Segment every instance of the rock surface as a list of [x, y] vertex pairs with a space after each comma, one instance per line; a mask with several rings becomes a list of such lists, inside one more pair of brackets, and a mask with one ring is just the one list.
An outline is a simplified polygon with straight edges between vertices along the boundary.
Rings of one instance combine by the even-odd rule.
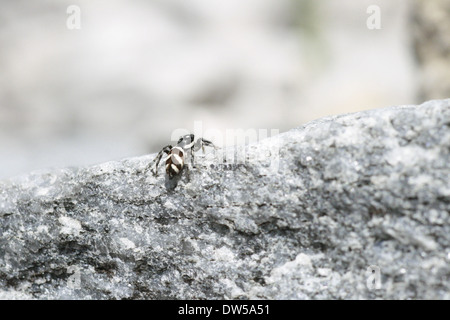
[[[231, 148], [197, 158], [197, 167], [183, 173], [180, 179], [169, 181], [162, 173], [155, 178], [146, 168], [155, 154], [83, 168], [73, 168], [33, 173], [0, 182], [0, 298], [101, 299], [347, 299], [355, 298], [432, 299], [450, 299], [450, 181], [450, 100], [429, 101], [421, 106], [394, 107], [321, 119], [284, 133], [235, 150]], [[245, 153], [245, 161], [230, 163], [230, 156]], [[218, 161], [226, 155], [227, 164]]]

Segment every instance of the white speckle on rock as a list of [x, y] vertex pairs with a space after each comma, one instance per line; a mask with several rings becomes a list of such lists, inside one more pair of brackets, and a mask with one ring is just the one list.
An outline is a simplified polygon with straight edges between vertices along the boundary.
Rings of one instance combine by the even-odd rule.
[[50, 190], [50, 188], [41, 188], [37, 190], [35, 194], [37, 196], [44, 196], [48, 194]]
[[48, 233], [48, 226], [46, 225], [39, 225], [36, 229], [37, 232], [40, 233]]
[[38, 277], [40, 278], [36, 278], [34, 281], [34, 284], [42, 284], [46, 283], [46, 279], [42, 277]]
[[215, 250], [215, 259], [219, 261], [230, 261], [234, 259], [234, 255], [232, 251], [228, 248], [224, 246]]
[[358, 250], [362, 249], [362, 244], [360, 243], [358, 235], [354, 232], [350, 232], [347, 236], [347, 241], [346, 241], [349, 248], [353, 249]]
[[82, 228], [81, 224], [78, 220], [65, 216], [61, 216], [58, 220], [63, 226], [60, 231], [63, 234], [73, 235], [78, 236], [82, 230]]
[[327, 277], [331, 274], [332, 270], [329, 268], [318, 268], [317, 271], [318, 275], [323, 277]]
[[240, 288], [237, 286], [235, 282], [229, 279], [221, 279], [220, 282], [225, 285], [228, 289], [230, 293], [231, 296], [228, 298], [234, 299], [244, 295], [244, 291]]
[[430, 222], [431, 223], [438, 225], [444, 225], [447, 220], [448, 222], [448, 213], [445, 211], [438, 211], [433, 209], [431, 210], [430, 210], [428, 215], [428, 219]]
[[299, 253], [293, 261], [286, 262], [286, 263], [273, 269], [270, 276], [266, 281], [268, 283], [274, 283], [278, 281], [284, 277], [284, 275], [290, 275], [294, 273], [299, 272], [303, 269], [307, 269], [308, 270], [312, 268], [311, 258], [307, 255], [303, 253]]
[[409, 183], [417, 187], [421, 187], [428, 184], [428, 185], [433, 184], [434, 179], [433, 178], [432, 176], [425, 174], [420, 174], [416, 176], [414, 176], [409, 178]]
[[134, 243], [135, 242], [133, 242], [127, 238], [120, 238], [121, 243], [124, 247], [126, 249], [134, 249], [136, 247]]
[[98, 174], [98, 175], [102, 174], [111, 173], [114, 171], [116, 162], [112, 161], [109, 161], [95, 166], [90, 170], [92, 170], [94, 174]]
[[436, 250], [438, 248], [438, 244], [429, 236], [424, 235], [422, 234], [418, 234], [420, 235], [416, 235], [415, 240], [416, 240], [415, 243], [423, 247], [425, 250], [432, 251]]
[[21, 291], [13, 290], [0, 290], [0, 300], [28, 300], [35, 299], [32, 295]]
[[309, 256], [303, 253], [299, 253], [294, 261], [294, 262], [297, 266], [301, 266], [308, 267], [308, 268], [312, 267], [312, 265], [311, 260]]
[[168, 209], [175, 210], [176, 210], [176, 206], [170, 201], [166, 201], [163, 206]]
[[430, 163], [434, 159], [438, 157], [439, 150], [431, 149], [424, 149], [417, 146], [408, 146], [402, 147], [394, 148], [387, 154], [386, 161], [392, 165], [402, 164], [408, 167], [414, 166], [418, 163]]
[[136, 225], [135, 229], [137, 233], [141, 234], [143, 232], [143, 228], [139, 225]]

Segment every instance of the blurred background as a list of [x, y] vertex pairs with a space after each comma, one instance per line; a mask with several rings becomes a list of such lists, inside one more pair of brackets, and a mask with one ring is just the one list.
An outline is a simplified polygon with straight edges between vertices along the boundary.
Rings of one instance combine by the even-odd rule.
[[[172, 132], [178, 128], [193, 129], [194, 121], [202, 121], [203, 129], [278, 129], [282, 132], [323, 116], [403, 104], [415, 104], [429, 99], [448, 98], [450, 90], [450, 9], [448, 0], [406, 0], [402, 1], [380, 0], [361, 1], [347, 0], [133, 0], [58, 0], [14, 1], [0, 0], [0, 179], [40, 168], [86, 165], [156, 152], [170, 142]], [[80, 29], [69, 29], [66, 23], [74, 16], [66, 12], [71, 4], [80, 7]], [[368, 21], [373, 22], [374, 12], [367, 9], [374, 5], [380, 8], [380, 29], [369, 27]]]

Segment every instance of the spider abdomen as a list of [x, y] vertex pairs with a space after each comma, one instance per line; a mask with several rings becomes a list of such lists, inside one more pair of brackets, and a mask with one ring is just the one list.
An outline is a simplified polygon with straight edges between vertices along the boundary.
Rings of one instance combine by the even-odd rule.
[[180, 173], [184, 166], [184, 150], [180, 147], [174, 147], [170, 152], [167, 157], [166, 160], [166, 173], [171, 177]]

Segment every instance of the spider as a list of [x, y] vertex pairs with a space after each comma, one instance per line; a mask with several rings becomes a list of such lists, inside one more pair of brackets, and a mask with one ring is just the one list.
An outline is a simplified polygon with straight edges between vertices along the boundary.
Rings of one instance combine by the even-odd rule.
[[164, 158], [165, 164], [166, 172], [169, 176], [169, 179], [171, 179], [175, 176], [181, 173], [184, 167], [185, 152], [190, 151], [191, 163], [192, 167], [194, 167], [194, 152], [198, 151], [201, 147], [204, 153], [204, 146], [210, 146], [216, 148], [214, 144], [210, 141], [202, 138], [200, 138], [195, 141], [194, 134], [186, 134], [188, 135], [181, 136], [178, 141], [176, 146], [168, 145], [163, 148], [158, 154], [155, 159], [151, 162], [150, 166], [156, 163], [154, 172], [152, 169], [153, 174], [157, 176], [157, 169], [163, 155], [164, 154], [168, 155]]

